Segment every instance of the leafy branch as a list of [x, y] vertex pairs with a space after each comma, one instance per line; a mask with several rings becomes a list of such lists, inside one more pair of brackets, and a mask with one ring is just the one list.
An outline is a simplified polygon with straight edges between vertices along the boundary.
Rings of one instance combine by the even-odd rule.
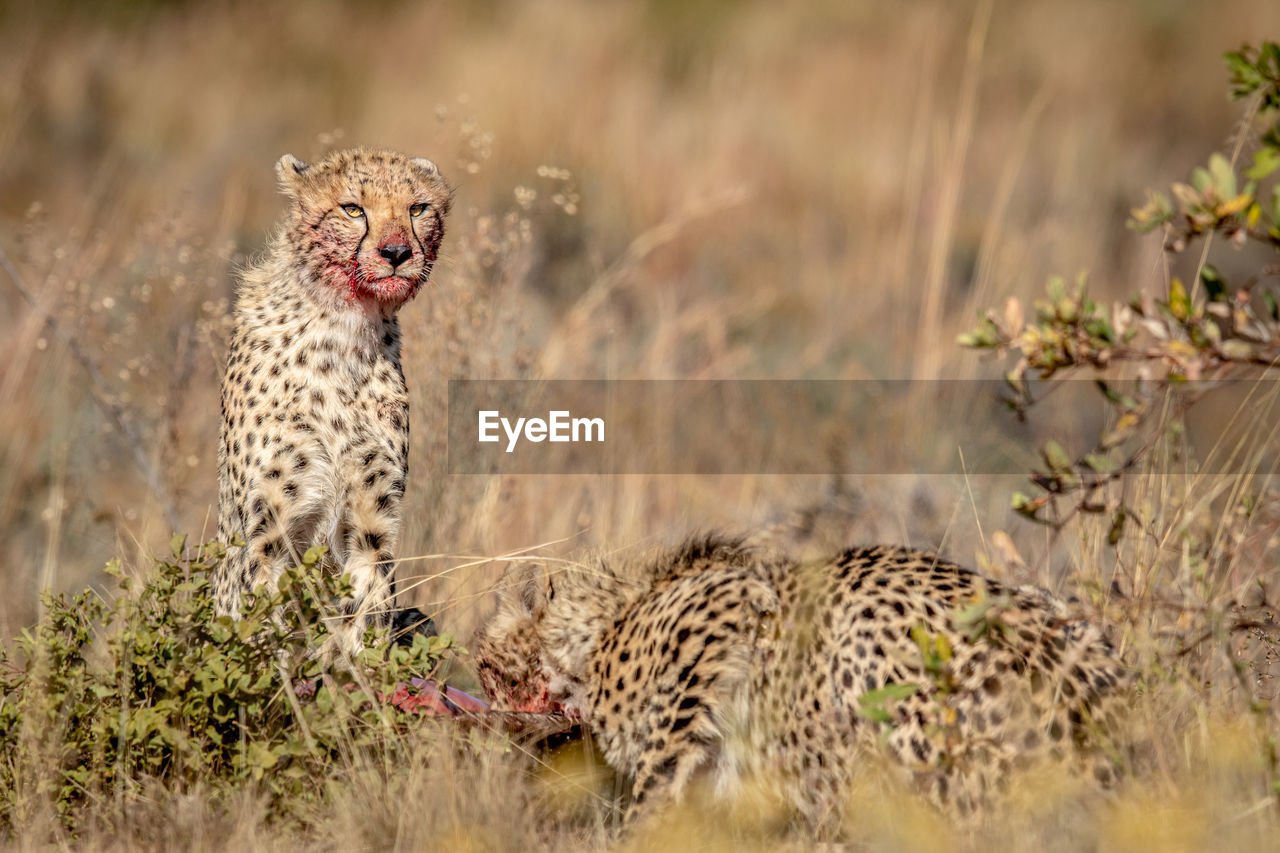
[[[1030, 318], [1020, 300], [1009, 298], [1002, 311], [987, 311], [977, 328], [958, 337], [961, 345], [1017, 358], [1004, 375], [1010, 391], [1005, 401], [1021, 421], [1036, 400], [1029, 378], [1048, 380], [1074, 374], [1090, 375], [1113, 414], [1112, 423], [1087, 451], [1072, 457], [1059, 442], [1050, 440], [1039, 450], [1045, 468], [1031, 472], [1034, 496], [1016, 493], [1011, 506], [1025, 518], [1059, 528], [1078, 513], [1111, 514], [1109, 542], [1120, 542], [1127, 522], [1140, 516], [1104, 489], [1131, 471], [1163, 440], [1180, 436], [1183, 416], [1202, 395], [1189, 382], [1218, 379], [1280, 365], [1280, 265], [1266, 266], [1242, 285], [1231, 287], [1214, 265], [1202, 263], [1195, 289], [1174, 276], [1160, 298], [1146, 293], [1107, 307], [1090, 298], [1083, 275], [1071, 286], [1056, 276], [1048, 282], [1046, 298], [1034, 301]], [[1280, 46], [1269, 42], [1258, 49], [1245, 48], [1225, 55], [1234, 97], [1250, 99], [1249, 126], [1255, 128], [1256, 149], [1250, 166], [1239, 173], [1235, 164], [1245, 139], [1231, 158], [1214, 152], [1206, 166], [1193, 169], [1189, 183], [1173, 183], [1171, 194], [1149, 193], [1147, 205], [1133, 210], [1129, 226], [1144, 233], [1163, 227], [1167, 252], [1181, 252], [1194, 241], [1220, 234], [1236, 249], [1252, 243], [1280, 250], [1280, 184], [1274, 180], [1280, 167]]]
[[1280, 184], [1272, 184], [1269, 193], [1261, 191], [1259, 183], [1280, 169], [1280, 118], [1274, 114], [1280, 113], [1280, 45], [1269, 41], [1256, 50], [1247, 46], [1225, 54], [1233, 98], [1250, 100], [1249, 118], [1258, 121], [1257, 146], [1250, 166], [1239, 176], [1235, 161], [1215, 152], [1209, 159], [1208, 166], [1195, 168], [1188, 183], [1174, 183], [1171, 187], [1172, 201], [1164, 193], [1150, 192], [1146, 205], [1133, 211], [1129, 226], [1144, 233], [1164, 226], [1168, 250], [1178, 252], [1199, 236], [1218, 232], [1239, 248], [1251, 240], [1280, 248]]

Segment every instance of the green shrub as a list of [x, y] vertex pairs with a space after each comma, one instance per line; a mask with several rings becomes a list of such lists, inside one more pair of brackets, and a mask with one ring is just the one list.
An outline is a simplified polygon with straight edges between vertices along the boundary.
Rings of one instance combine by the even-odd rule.
[[[1193, 169], [1189, 183], [1172, 184], [1172, 197], [1152, 191], [1146, 205], [1134, 209], [1128, 226], [1143, 233], [1163, 228], [1165, 250], [1179, 254], [1197, 240], [1205, 242], [1194, 285], [1190, 287], [1174, 276], [1163, 294], [1138, 293], [1127, 304], [1103, 305], [1090, 298], [1083, 275], [1073, 287], [1057, 276], [1049, 281], [1046, 299], [1037, 300], [1029, 313], [1016, 299], [1009, 299], [1002, 311], [988, 310], [977, 328], [958, 337], [960, 345], [1014, 355], [1014, 364], [1004, 375], [1011, 391], [1007, 403], [1021, 419], [1038, 398], [1028, 377], [1046, 380], [1084, 373], [1093, 377], [1113, 416], [1108, 428], [1082, 453], [1070, 454], [1059, 441], [1049, 441], [1040, 449], [1044, 467], [1032, 473], [1033, 495], [1014, 494], [1012, 508], [1024, 517], [1060, 529], [1077, 514], [1105, 514], [1110, 518], [1109, 543], [1116, 546], [1128, 525], [1145, 526], [1149, 514], [1107, 489], [1134, 471], [1157, 449], [1179, 454], [1187, 410], [1201, 398], [1205, 386], [1187, 386], [1190, 381], [1257, 377], [1280, 364], [1280, 287], [1270, 266], [1245, 281], [1231, 284], [1208, 260], [1215, 236], [1237, 250], [1249, 245], [1280, 250], [1280, 55], [1280, 45], [1268, 41], [1260, 47], [1225, 53], [1232, 95], [1247, 102], [1247, 116], [1233, 154], [1212, 153], [1206, 166]], [[1254, 143], [1249, 167], [1241, 165], [1247, 141]]]
[[140, 577], [127, 576], [115, 560], [106, 569], [119, 583], [112, 601], [89, 589], [71, 599], [45, 593], [45, 617], [18, 640], [21, 664], [0, 658], [0, 832], [13, 831], [49, 807], [74, 832], [81, 803], [106, 798], [129, 800], [153, 779], [176, 791], [197, 786], [218, 796], [250, 784], [282, 816], [321, 796], [328, 769], [341, 757], [362, 750], [396, 751], [411, 719], [384, 699], [410, 679], [435, 674], [453, 647], [449, 638], [416, 636], [412, 647], [394, 647], [370, 630], [361, 656], [336, 668], [316, 653], [330, 635], [326, 626], [351, 588], [346, 580], [316, 570], [324, 549], [312, 548], [298, 567], [283, 574], [276, 590], [247, 596], [241, 621], [215, 615], [209, 577], [225, 552], [216, 542], [189, 549], [175, 536], [172, 559], [159, 559]]

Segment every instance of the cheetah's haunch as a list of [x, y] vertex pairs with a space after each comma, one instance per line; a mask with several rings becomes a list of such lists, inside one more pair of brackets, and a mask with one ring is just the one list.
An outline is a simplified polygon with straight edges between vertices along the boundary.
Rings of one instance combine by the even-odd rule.
[[409, 427], [407, 390], [400, 363], [399, 311], [427, 282], [441, 243], [453, 192], [432, 162], [385, 151], [355, 149], [333, 153], [310, 166], [287, 154], [276, 165], [281, 188], [294, 202], [264, 261], [244, 272], [222, 389], [222, 421], [219, 454], [219, 539], [228, 545], [228, 555], [213, 583], [220, 612], [237, 614], [242, 593], [275, 579], [314, 543], [328, 546], [324, 568], [349, 574], [355, 590], [345, 609], [351, 621], [339, 632], [343, 647], [355, 651], [364, 625], [390, 623], [395, 588], [390, 576], [400, 530], [400, 504], [406, 484]]
[[972, 814], [1006, 783], [1012, 766], [1060, 758], [1109, 786], [1115, 768], [1103, 752], [1127, 678], [1118, 658], [1098, 628], [1068, 613], [1063, 603], [1037, 587], [1010, 588], [925, 552], [890, 546], [853, 548], [826, 562], [804, 563], [755, 551], [731, 539], [699, 539], [637, 567], [602, 565], [534, 576], [517, 595], [503, 594], [498, 611], [473, 646], [482, 681], [497, 710], [546, 710], [558, 705], [585, 718], [609, 764], [633, 780], [628, 824], [679, 798], [696, 771], [710, 771], [721, 792], [747, 780], [779, 795], [820, 835], [838, 832], [847, 784], [878, 750], [937, 802], [959, 816]]

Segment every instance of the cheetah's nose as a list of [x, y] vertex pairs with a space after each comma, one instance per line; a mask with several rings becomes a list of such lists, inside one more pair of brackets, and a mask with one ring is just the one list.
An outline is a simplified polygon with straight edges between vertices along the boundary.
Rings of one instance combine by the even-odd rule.
[[400, 244], [398, 245], [386, 245], [379, 248], [379, 254], [391, 264], [393, 268], [397, 267], [409, 259], [412, 255], [412, 249], [407, 245]]

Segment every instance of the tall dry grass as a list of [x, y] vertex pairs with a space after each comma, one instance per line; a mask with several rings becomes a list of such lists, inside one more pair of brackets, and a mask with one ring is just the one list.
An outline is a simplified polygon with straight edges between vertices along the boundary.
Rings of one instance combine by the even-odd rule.
[[[1091, 270], [1094, 297], [1109, 299], [1163, 284], [1171, 270], [1156, 241], [1127, 234], [1122, 221], [1145, 187], [1166, 183], [1226, 144], [1236, 118], [1218, 74], [1221, 51], [1278, 31], [1280, 8], [1270, 1], [1195, 2], [755, 3], [301, 3], [8, 3], [0, 8], [0, 243], [31, 299], [0, 280], [0, 566], [9, 594], [0, 599], [0, 636], [10, 637], [38, 616], [38, 590], [100, 583], [100, 565], [115, 553], [139, 563], [169, 540], [171, 515], [193, 538], [213, 534], [217, 392], [236, 271], [259, 252], [284, 203], [275, 195], [270, 165], [285, 150], [305, 158], [342, 144], [383, 144], [434, 157], [460, 192], [433, 286], [403, 313], [414, 421], [401, 582], [464, 638], [482, 616], [499, 565], [471, 559], [564, 540], [552, 550], [628, 546], [672, 538], [691, 527], [752, 526], [822, 497], [822, 478], [765, 476], [450, 476], [444, 466], [448, 378], [967, 378], [995, 369], [951, 344], [982, 307], [1038, 293], [1048, 273]], [[1272, 581], [1276, 559], [1274, 500], [1246, 512], [1247, 497], [1274, 491], [1274, 471], [1249, 467], [1232, 479], [1141, 477], [1130, 483], [1152, 510], [1150, 530], [1117, 554], [1087, 525], [1055, 539], [1012, 518], [1007, 497], [1017, 478], [868, 478], [828, 503], [841, 537], [907, 539], [1084, 597], [1118, 626], [1128, 654], [1168, 676], [1150, 687], [1134, 719], [1155, 741], [1143, 777], [1113, 810], [1062, 836], [1074, 813], [1049, 798], [1028, 812], [1027, 839], [1127, 847], [1160, 831], [1177, 843], [1252, 842], [1276, 831], [1265, 757], [1273, 712], [1248, 710], [1273, 694], [1274, 660], [1267, 634], [1218, 633], [1183, 654], [1175, 644], [1221, 624], [1239, 591]], [[336, 808], [317, 806], [311, 838], [276, 831], [252, 799], [214, 808], [194, 792], [151, 791], [128, 822], [105, 806], [91, 846], [215, 846], [229, 838], [260, 846], [422, 846], [422, 840], [491, 829], [471, 846], [549, 847], [598, 840], [601, 806], [569, 826], [549, 822], [520, 761], [477, 760], [429, 738], [420, 768], [352, 768], [334, 777]], [[885, 423], [847, 455], [899, 459], [904, 446], [949, 445], [947, 420], [923, 405], [913, 418]], [[868, 823], [868, 841], [892, 846], [944, 843], [910, 835], [889, 814]], [[1257, 258], [1225, 255], [1223, 273], [1257, 269]], [[1242, 654], [1257, 664], [1243, 683], [1229, 671]], [[450, 783], [456, 773], [481, 782], [475, 797]]]

